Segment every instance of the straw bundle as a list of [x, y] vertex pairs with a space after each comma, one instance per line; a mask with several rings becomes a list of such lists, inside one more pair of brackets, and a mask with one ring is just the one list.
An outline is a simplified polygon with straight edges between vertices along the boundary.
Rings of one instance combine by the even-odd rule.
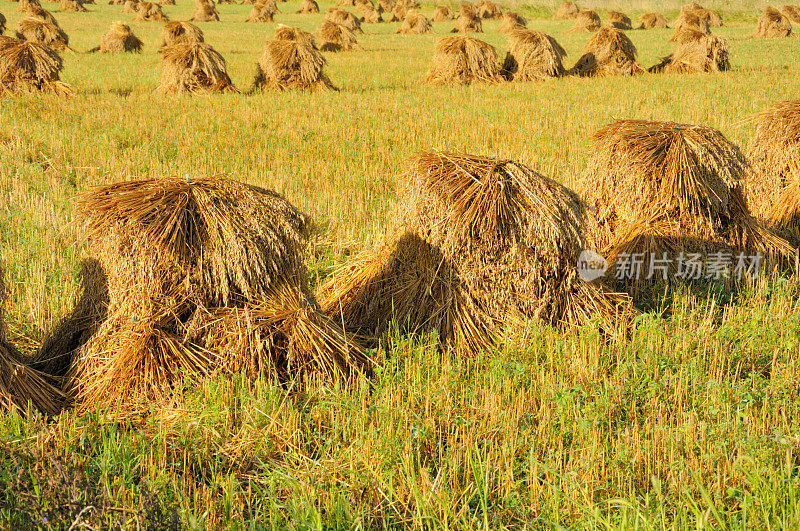
[[502, 21], [498, 31], [502, 33], [511, 33], [516, 30], [521, 29], [525, 29], [527, 22], [525, 18], [514, 12], [504, 12], [502, 16]]
[[[29, 413], [29, 403], [37, 410], [47, 415], [56, 415], [61, 409], [64, 400], [64, 396], [59, 389], [56, 381], [43, 373], [26, 365], [23, 356], [8, 340], [5, 319], [5, 305], [6, 291], [3, 278], [4, 272], [0, 266], [0, 407], [5, 411], [16, 410], [23, 414]], [[2, 52], [3, 43], [0, 43], [0, 55]]]
[[631, 75], [645, 72], [636, 60], [637, 50], [629, 38], [620, 30], [608, 27], [603, 27], [591, 37], [584, 51], [584, 55], [580, 58], [569, 73], [583, 77], [613, 75]]
[[748, 205], [753, 214], [796, 246], [800, 245], [800, 100], [782, 101], [774, 106], [759, 113], [756, 118], [756, 131], [749, 148], [748, 157], [756, 171], [747, 175], [745, 182], [746, 197]]
[[557, 11], [554, 16], [555, 19], [572, 19], [576, 18], [581, 10], [576, 3], [569, 1], [564, 1], [559, 7]]
[[354, 33], [363, 33], [360, 21], [354, 14], [344, 10], [335, 8], [331, 8], [326, 14], [325, 19], [326, 20], [345, 27]]
[[589, 10], [581, 10], [575, 18], [576, 22], [574, 26], [568, 31], [575, 32], [594, 32], [600, 29], [601, 25], [601, 20], [599, 16], [596, 12]]
[[28, 4], [24, 10], [20, 10], [26, 12], [26, 18], [36, 18], [54, 25], [58, 25], [56, 18], [48, 11], [43, 8], [37, 4]]
[[293, 41], [310, 41], [315, 46], [313, 35], [298, 28], [287, 26], [279, 23], [274, 32], [274, 40]]
[[274, 0], [257, 0], [253, 5], [252, 9], [245, 22], [273, 22], [274, 18], [276, 5]]
[[99, 51], [102, 53], [112, 53], [141, 52], [143, 43], [132, 31], [130, 27], [120, 21], [116, 21], [111, 24], [110, 29], [101, 37]]
[[[324, 73], [325, 59], [314, 44], [313, 38], [307, 33], [308, 37], [281, 38], [267, 42], [263, 53], [258, 63], [259, 70], [254, 83], [255, 90], [305, 90], [313, 92], [320, 90], [330, 90], [335, 88]], [[285, 32], [283, 37], [287, 37], [289, 32]]]
[[358, 50], [362, 49], [358, 43], [354, 34], [349, 28], [333, 22], [329, 20], [325, 20], [319, 30], [317, 36], [320, 42], [319, 50], [323, 51], [336, 52], [346, 50]]
[[432, 33], [432, 25], [429, 19], [423, 15], [415, 11], [409, 11], [403, 23], [396, 33], [401, 34], [417, 34]]
[[160, 5], [152, 2], [140, 2], [138, 5], [138, 10], [134, 20], [139, 21], [157, 21], [164, 22], [168, 21], [168, 17], [164, 14]]
[[314, 14], [319, 13], [319, 6], [315, 0], [303, 0], [300, 6], [300, 9], [296, 12], [299, 14]]
[[[611, 236], [599, 244], [611, 264], [622, 253], [644, 253], [643, 275], [634, 284], [645, 283], [651, 255], [661, 259], [665, 252], [673, 261], [690, 253], [709, 254], [720, 251], [759, 253], [770, 256], [791, 255], [795, 252], [787, 242], [761, 228], [748, 211], [742, 189], [743, 180], [752, 169], [741, 151], [719, 132], [709, 127], [663, 122], [621, 120], [606, 126], [593, 136], [589, 164], [582, 182], [582, 194]], [[670, 271], [674, 275], [676, 263]]]
[[792, 25], [790, 20], [786, 15], [772, 7], [767, 6], [758, 21], [757, 27], [752, 36], [755, 38], [783, 38], [792, 36]]
[[722, 18], [718, 12], [705, 8], [694, 2], [682, 7], [693, 13], [694, 13], [707, 22], [711, 28], [716, 27], [722, 27], [723, 23]]
[[18, 12], [26, 13], [30, 14], [32, 10], [37, 9], [43, 9], [39, 0], [19, 0], [19, 3], [17, 9]]
[[195, 92], [206, 91], [219, 92], [236, 91], [228, 75], [224, 58], [210, 46], [204, 43], [195, 43], [177, 44], [163, 47], [161, 50], [164, 67], [160, 87], [161, 92]]
[[509, 49], [502, 67], [503, 75], [510, 81], [534, 81], [563, 76], [565, 72], [562, 62], [567, 54], [554, 38], [538, 31], [522, 28], [512, 32], [508, 37]]
[[405, 19], [408, 9], [403, 2], [397, 2], [389, 12], [388, 22], [401, 22]]
[[391, 13], [398, 3], [394, 0], [378, 0], [378, 8], [379, 12], [384, 13]]
[[253, 379], [265, 373], [282, 379], [314, 373], [331, 377], [346, 375], [368, 364], [368, 359], [320, 309], [309, 289], [302, 253], [307, 239], [307, 218], [277, 193], [222, 178], [181, 179], [165, 178], [120, 183], [95, 189], [80, 197], [76, 209], [76, 222], [89, 238], [91, 250], [106, 277], [109, 297], [107, 314], [92, 337], [75, 352], [70, 374], [73, 385], [71, 392], [80, 413], [97, 407], [113, 409], [121, 418], [146, 412], [152, 405], [170, 403], [183, 384], [214, 374], [242, 374]]
[[168, 5], [176, 5], [176, 0], [158, 0], [157, 4], [158, 3], [163, 6]]
[[609, 26], [617, 29], [626, 30], [632, 30], [632, 22], [630, 18], [622, 12], [616, 11], [608, 11], [608, 22]]
[[660, 13], [645, 13], [640, 19], [640, 25], [638, 29], [655, 29], [668, 28], [668, 22], [666, 18]]
[[123, 14], [134, 14], [138, 13], [139, 8], [141, 1], [139, 0], [125, 0], [122, 11]]
[[0, 93], [39, 92], [46, 92], [61, 96], [71, 94], [71, 88], [60, 80], [60, 73], [63, 67], [61, 57], [48, 46], [3, 36], [0, 40]]
[[435, 331], [443, 345], [472, 354], [491, 347], [497, 341], [504, 325], [515, 327], [530, 319], [542, 319], [555, 325], [568, 326], [598, 315], [613, 319], [625, 312], [625, 300], [605, 293], [600, 285], [590, 285], [580, 280], [577, 272], [578, 254], [589, 247], [585, 233], [588, 215], [575, 193], [517, 162], [461, 154], [430, 152], [415, 156], [398, 192], [400, 200], [387, 234], [375, 249], [345, 266], [321, 289], [319, 297], [327, 314], [342, 319], [348, 329], [380, 344], [389, 334], [393, 322], [404, 333], [417, 334]]
[[498, 67], [498, 58], [496, 50], [490, 44], [468, 36], [447, 36], [439, 39], [435, 48], [435, 54], [432, 60], [430, 69], [425, 79], [425, 83], [433, 85], [446, 84], [468, 84], [474, 82], [494, 83], [502, 80]]
[[27, 16], [18, 23], [17, 37], [32, 43], [40, 44], [51, 48], [57, 51], [63, 51], [69, 47], [69, 38], [65, 32], [56, 24], [45, 20], [37, 16]]
[[474, 12], [468, 10], [464, 10], [462, 5], [462, 10], [455, 22], [455, 26], [451, 33], [483, 33], [481, 18], [477, 16]]
[[454, 20], [456, 17], [450, 8], [446, 6], [436, 6], [434, 10], [433, 19], [434, 22], [442, 22], [452, 20]]
[[195, 10], [190, 20], [196, 22], [210, 22], [219, 21], [219, 15], [217, 11], [213, 0], [197, 0]]
[[125, 0], [109, 0], [108, 3], [108, 5], [123, 5], [126, 3]]
[[781, 7], [781, 11], [785, 16], [789, 18], [791, 22], [800, 23], [800, 7], [796, 5], [785, 5]]
[[204, 42], [204, 33], [196, 26], [188, 22], [176, 21], [166, 22], [161, 32], [162, 41], [160, 46], [161, 48], [174, 45], [183, 44], [200, 43]]
[[693, 3], [682, 7], [679, 16], [672, 25], [676, 30], [676, 33], [683, 28], [692, 29], [708, 33], [711, 27], [716, 27], [721, 26], [721, 19], [717, 19], [718, 15], [714, 16], [711, 11], [705, 9]]
[[0, 15], [0, 35], [1, 35], [5, 32], [6, 26], [6, 22], [7, 22], [5, 17], [1, 12]]
[[86, 12], [88, 11], [84, 6], [82, 1], [78, 0], [60, 0], [59, 10], [66, 12]]
[[361, 15], [360, 22], [375, 24], [373, 23], [382, 23], [383, 19], [380, 13], [371, 2], [361, 2], [356, 7], [356, 11]]
[[497, 4], [488, 0], [480, 0], [474, 4], [477, 11], [478, 16], [483, 19], [491, 19], [498, 18], [502, 16], [503, 12], [502, 8]]
[[339, 7], [354, 7], [356, 4], [355, 0], [337, 0], [336, 5]]
[[683, 33], [687, 40], [678, 44], [674, 52], [659, 63], [647, 70], [652, 73], [703, 73], [720, 72], [730, 70], [729, 53], [726, 41], [714, 35], [687, 30]]

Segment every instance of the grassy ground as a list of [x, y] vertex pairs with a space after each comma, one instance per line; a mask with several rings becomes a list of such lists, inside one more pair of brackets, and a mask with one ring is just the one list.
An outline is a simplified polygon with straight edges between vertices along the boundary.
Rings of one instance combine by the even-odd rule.
[[[233, 379], [211, 381], [186, 393], [186, 413], [130, 427], [107, 422], [102, 412], [82, 418], [66, 413], [54, 421], [0, 417], [0, 517], [8, 528], [70, 525], [78, 516], [104, 527], [116, 523], [218, 527], [234, 522], [243, 527], [485, 527], [793, 527], [800, 521], [800, 462], [798, 285], [795, 280], [773, 277], [741, 293], [683, 291], [639, 318], [628, 342], [608, 343], [591, 326], [569, 338], [533, 322], [526, 336], [475, 360], [438, 354], [428, 341], [397, 338], [374, 381], [346, 390], [315, 382], [301, 388]], [[341, 93], [240, 95], [158, 96], [160, 23], [130, 23], [145, 43], [144, 54], [118, 57], [67, 52], [63, 77], [77, 92], [68, 100], [27, 97], [0, 100], [0, 256], [10, 282], [10, 323], [16, 343], [31, 349], [74, 299], [81, 246], [69, 231], [72, 196], [97, 184], [144, 176], [223, 173], [279, 191], [314, 217], [318, 228], [308, 261], [316, 282], [379, 237], [391, 211], [395, 181], [407, 156], [421, 149], [444, 149], [514, 158], [570, 186], [580, 180], [591, 133], [615, 118], [659, 119], [711, 125], [744, 147], [754, 131], [748, 117], [774, 102], [798, 95], [800, 40], [750, 41], [758, 11], [752, 3], [737, 3], [724, 12], [728, 24], [716, 32], [730, 40], [733, 71], [722, 75], [646, 75], [634, 78], [564, 79], [541, 83], [445, 88], [420, 86], [438, 36], [450, 30], [451, 23], [435, 23], [433, 35], [395, 36], [398, 24], [366, 25], [362, 51], [327, 55], [329, 75]], [[219, 5], [222, 22], [200, 24], [208, 40], [228, 61], [230, 74], [240, 90], [249, 88], [262, 45], [276, 24], [244, 24], [249, 6]], [[113, 19], [131, 20], [118, 6], [96, 5], [87, 13], [55, 13], [77, 51], [92, 49]], [[576, 61], [588, 35], [567, 32], [572, 23], [548, 19], [554, 6], [518, 7], [533, 27], [553, 34]], [[646, 67], [670, 52], [669, 30], [628, 31]], [[293, 15], [300, 2], [288, 2], [275, 21], [315, 31], [323, 16]], [[482, 37], [504, 53], [505, 40], [488, 21]], [[173, 20], [190, 17], [191, 2], [164, 8]], [[652, 4], [620, 1], [634, 20]], [[14, 3], [0, 3], [12, 29], [20, 17]], [[671, 19], [680, 7], [676, 1], [662, 8]]]

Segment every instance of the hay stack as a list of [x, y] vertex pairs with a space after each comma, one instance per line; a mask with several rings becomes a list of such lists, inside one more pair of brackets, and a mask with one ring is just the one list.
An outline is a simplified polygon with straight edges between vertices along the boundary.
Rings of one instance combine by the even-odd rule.
[[578, 253], [590, 247], [585, 232], [589, 217], [575, 193], [517, 162], [451, 153], [429, 152], [415, 156], [398, 192], [400, 202], [387, 233], [376, 249], [342, 268], [319, 292], [324, 311], [343, 320], [345, 327], [380, 344], [391, 332], [392, 322], [404, 333], [418, 334], [436, 331], [443, 346], [473, 354], [489, 348], [497, 341], [504, 326], [516, 327], [531, 319], [541, 319], [558, 326], [578, 324], [598, 315], [613, 320], [628, 309], [625, 299], [605, 294], [601, 285], [581, 282], [577, 271]]
[[335, 377], [368, 365], [368, 358], [323, 314], [310, 291], [303, 259], [308, 224], [304, 215], [277, 193], [222, 178], [181, 179], [164, 178], [121, 183], [97, 188], [80, 197], [76, 207], [76, 222], [90, 240], [90, 252], [99, 263], [107, 280], [109, 298], [107, 315], [89, 341], [76, 351], [70, 374], [73, 384], [71, 392], [80, 413], [97, 408], [113, 410], [121, 417], [145, 413], [154, 405], [171, 404], [177, 387], [212, 374], [241, 374], [254, 379], [265, 373], [282, 379], [314, 373]]
[[783, 38], [792, 36], [792, 25], [790, 19], [784, 14], [771, 6], [767, 6], [758, 21], [757, 27], [752, 36], [755, 38]]
[[432, 33], [432, 25], [429, 19], [423, 15], [415, 11], [409, 11], [403, 23], [396, 33], [401, 34], [417, 34]]
[[176, 21], [172, 21], [165, 24], [161, 32], [162, 41], [160, 46], [161, 48], [174, 45], [183, 44], [200, 43], [204, 42], [204, 33], [196, 26], [188, 22]]
[[161, 50], [164, 67], [160, 87], [161, 92], [232, 92], [236, 91], [228, 75], [224, 58], [210, 46], [204, 43], [195, 43], [177, 44], [163, 47]]
[[708, 33], [710, 27], [719, 27], [723, 26], [721, 17], [716, 13], [706, 9], [695, 3], [682, 6], [679, 16], [672, 26], [676, 28], [676, 31], [683, 27], [703, 31]]
[[550, 36], [538, 31], [522, 28], [512, 32], [508, 37], [509, 49], [502, 67], [503, 75], [510, 81], [535, 81], [562, 76], [566, 73], [562, 63], [567, 53], [556, 40]]
[[498, 31], [502, 33], [511, 33], [519, 29], [525, 29], [527, 22], [525, 18], [514, 12], [504, 12], [502, 16], [502, 21]]
[[336, 52], [347, 50], [362, 50], [361, 46], [357, 42], [355, 35], [350, 29], [346, 27], [325, 19], [317, 34], [320, 44], [319, 48], [321, 51]]
[[85, 12], [89, 11], [84, 7], [82, 0], [60, 0], [59, 10], [66, 12]]
[[378, 0], [378, 8], [379, 12], [384, 13], [390, 13], [393, 11], [397, 4], [396, 0]]
[[26, 18], [37, 18], [43, 21], [47, 22], [51, 24], [58, 25], [56, 18], [48, 11], [43, 8], [37, 4], [30, 4], [24, 11], [26, 14]]
[[796, 246], [800, 245], [800, 100], [781, 102], [774, 106], [759, 113], [756, 118], [756, 131], [749, 148], [748, 157], [756, 170], [747, 176], [745, 183], [747, 203], [753, 215], [762, 220], [772, 229]]
[[576, 22], [574, 26], [568, 31], [575, 32], [594, 32], [600, 29], [601, 25], [601, 20], [599, 16], [596, 12], [589, 10], [581, 10], [575, 18]]
[[296, 12], [299, 14], [314, 14], [319, 13], [319, 6], [315, 0], [303, 0], [300, 6], [300, 9]]
[[39, 0], [19, 0], [19, 3], [17, 9], [18, 12], [32, 14], [32, 11], [36, 9], [43, 9]]
[[134, 20], [139, 21], [156, 21], [165, 22], [169, 20], [167, 16], [164, 14], [160, 5], [152, 2], [140, 2], [138, 5], [138, 10]]
[[[643, 276], [634, 284], [645, 283], [651, 255], [661, 259], [665, 252], [672, 261], [669, 278], [673, 278], [680, 253], [708, 255], [718, 251], [761, 253], [766, 256], [791, 255], [795, 252], [787, 242], [762, 229], [748, 211], [743, 193], [743, 180], [752, 169], [744, 155], [718, 131], [708, 127], [665, 122], [621, 120], [604, 127], [593, 136], [589, 165], [582, 179], [582, 194], [587, 203], [596, 213], [603, 228], [608, 230], [609, 237], [598, 244], [610, 264], [624, 253], [644, 253]], [[652, 281], [663, 282], [662, 275]]]
[[637, 51], [631, 40], [620, 30], [608, 27], [603, 27], [591, 37], [584, 51], [584, 55], [580, 58], [569, 73], [583, 77], [613, 75], [632, 75], [645, 72], [636, 60]]
[[724, 39], [710, 34], [705, 34], [691, 30], [685, 30], [683, 35], [687, 39], [683, 42], [679, 42], [673, 54], [664, 58], [661, 62], [648, 69], [652, 73], [702, 73], [721, 72], [730, 70], [729, 54], [727, 43]]
[[122, 11], [123, 14], [137, 14], [138, 12], [141, 1], [139, 0], [125, 0]]
[[269, 22], [273, 22], [274, 18], [276, 5], [274, 0], [257, 0], [253, 5], [250, 13], [246, 19], [246, 22], [251, 22], [256, 23], [260, 22], [264, 23]]
[[320, 90], [335, 90], [333, 85], [324, 73], [325, 59], [315, 45], [312, 36], [295, 28], [289, 28], [280, 32], [276, 32], [276, 39], [266, 43], [263, 53], [258, 63], [258, 71], [254, 84], [255, 90], [305, 90], [313, 92]]
[[5, 31], [7, 22], [5, 17], [1, 12], [0, 15], [0, 35], [2, 35]]
[[572, 19], [576, 18], [581, 10], [576, 3], [569, 1], [564, 1], [559, 7], [557, 11], [554, 16], [555, 19]]
[[502, 17], [503, 12], [502, 8], [497, 4], [488, 0], [480, 0], [474, 4], [477, 11], [478, 16], [483, 19], [493, 19]]
[[405, 18], [409, 9], [406, 6], [403, 2], [397, 2], [393, 7], [389, 13], [388, 22], [402, 22]]
[[132, 31], [128, 25], [120, 21], [116, 21], [111, 24], [110, 29], [101, 37], [99, 51], [102, 53], [112, 53], [141, 52], [143, 43]]
[[61, 96], [71, 94], [71, 88], [60, 80], [60, 73], [63, 67], [61, 57], [48, 46], [23, 40], [6, 37], [1, 37], [0, 42], [0, 93], [44, 92]]
[[462, 4], [460, 13], [455, 23], [455, 26], [451, 33], [483, 33], [482, 24], [481, 19], [470, 5], [466, 4]]
[[455, 15], [452, 11], [448, 6], [436, 6], [434, 11], [433, 18], [433, 22], [442, 22], [456, 19]]
[[43, 19], [38, 16], [27, 16], [18, 23], [17, 37], [25, 40], [29, 42], [43, 45], [57, 51], [63, 51], [69, 47], [69, 37], [58, 25]]
[[372, 24], [377, 23], [382, 23], [383, 19], [381, 14], [371, 2], [360, 2], [356, 7], [356, 11], [359, 13], [360, 17], [359, 21]]
[[622, 12], [616, 11], [608, 11], [608, 22], [609, 26], [617, 29], [626, 30], [632, 30], [632, 22], [630, 18]]
[[447, 36], [439, 39], [436, 45], [429, 72], [425, 79], [425, 83], [433, 85], [448, 84], [469, 84], [473, 82], [494, 83], [502, 80], [498, 66], [498, 58], [496, 50], [490, 44], [468, 36]]
[[658, 13], [645, 13], [640, 19], [640, 25], [638, 29], [657, 29], [668, 28], [668, 21], [662, 14]]
[[[5, 305], [6, 291], [3, 278], [4, 272], [0, 266], [0, 409], [7, 412], [15, 410], [24, 415], [29, 413], [29, 403], [39, 412], [49, 415], [56, 415], [61, 409], [65, 398], [58, 386], [58, 382], [52, 378], [31, 367], [27, 366], [22, 355], [8, 340], [5, 319]], [[1, 54], [4, 45], [0, 42], [0, 54]], [[5, 58], [0, 55], [0, 62]], [[4, 68], [0, 63], [0, 69]]]
[[800, 6], [794, 5], [783, 5], [781, 8], [781, 12], [791, 20], [789, 21], [796, 23], [800, 23]]
[[354, 14], [344, 10], [336, 8], [330, 8], [324, 19], [326, 20], [345, 27], [355, 34], [363, 33], [360, 20]]
[[217, 11], [213, 0], [197, 0], [195, 10], [190, 20], [196, 22], [212, 22], [219, 21], [219, 15]]
[[306, 40], [315, 45], [313, 35], [298, 28], [287, 26], [279, 23], [274, 32], [274, 40], [291, 41], [301, 41]]

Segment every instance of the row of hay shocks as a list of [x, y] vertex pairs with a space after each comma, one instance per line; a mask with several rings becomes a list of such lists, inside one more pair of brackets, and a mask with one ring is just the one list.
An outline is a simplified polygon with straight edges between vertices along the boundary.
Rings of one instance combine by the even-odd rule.
[[748, 152], [755, 166], [717, 130], [702, 126], [629, 120], [613, 122], [595, 134], [579, 194], [515, 161], [434, 151], [415, 156], [400, 179], [399, 200], [388, 229], [376, 247], [337, 270], [315, 296], [310, 292], [303, 258], [308, 218], [277, 193], [219, 177], [150, 179], [102, 186], [78, 197], [75, 225], [90, 242], [82, 271], [83, 294], [72, 311], [50, 332], [36, 354], [26, 359], [7, 341], [4, 327], [0, 327], [0, 398], [4, 407], [27, 411], [28, 404], [49, 415], [73, 406], [79, 413], [102, 407], [120, 418], [136, 417], [156, 407], [176, 407], [181, 385], [219, 374], [271, 375], [280, 380], [321, 376], [335, 379], [369, 373], [375, 364], [363, 348], [382, 345], [395, 328], [406, 334], [435, 333], [443, 349], [455, 348], [468, 355], [494, 347], [507, 332], [523, 339], [530, 322], [539, 320], [566, 330], [592, 319], [611, 336], [623, 340], [635, 311], [632, 298], [663, 281], [641, 277], [616, 283], [582, 281], [577, 269], [578, 257], [584, 249], [596, 249], [612, 260], [621, 253], [669, 254], [731, 252], [760, 253], [775, 264], [796, 260], [800, 230], [800, 100], [781, 103], [757, 116], [757, 130]]

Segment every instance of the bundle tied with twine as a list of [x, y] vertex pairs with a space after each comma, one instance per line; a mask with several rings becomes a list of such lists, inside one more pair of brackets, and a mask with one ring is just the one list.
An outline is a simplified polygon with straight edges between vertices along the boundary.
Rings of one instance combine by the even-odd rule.
[[454, 27], [451, 31], [451, 33], [483, 33], [482, 21], [473, 6], [469, 4], [462, 4], [459, 14], [455, 22]]
[[261, 22], [265, 23], [272, 22], [277, 11], [277, 6], [274, 0], [257, 0], [254, 4], [245, 22], [257, 23]]
[[152, 2], [139, 2], [135, 20], [138, 21], [144, 21], [151, 22], [156, 21], [161, 22], [165, 22], [169, 20], [159, 4]]
[[642, 253], [641, 276], [625, 280], [634, 286], [664, 282], [663, 275], [647, 279], [651, 258], [661, 260], [665, 253], [671, 260], [668, 281], [674, 280], [679, 254], [695, 253], [706, 256], [718, 252], [761, 254], [768, 257], [793, 257], [797, 252], [789, 243], [761, 227], [748, 211], [743, 191], [743, 181], [752, 168], [742, 152], [718, 131], [704, 126], [634, 120], [619, 120], [601, 129], [592, 138], [590, 162], [581, 182], [581, 194], [607, 233], [599, 230], [597, 246], [610, 263], [622, 254]]
[[611, 10], [613, 11], [608, 11], [608, 22], [609, 26], [617, 29], [626, 30], [632, 30], [632, 21], [628, 16], [621, 12]]
[[45, 92], [59, 96], [65, 96], [71, 94], [71, 88], [60, 80], [60, 73], [63, 67], [62, 59], [57, 52], [47, 46], [19, 39], [7, 37], [0, 37], [0, 94]]
[[229, 76], [224, 58], [209, 45], [201, 42], [188, 43], [166, 46], [161, 48], [163, 71], [160, 86], [161, 92], [237, 92]]
[[33, 43], [42, 45], [51, 48], [56, 51], [63, 51], [69, 48], [69, 37], [58, 24], [50, 20], [53, 16], [46, 12], [46, 15], [39, 14], [27, 16], [19, 21], [16, 34], [17, 38]]
[[752, 36], [755, 38], [783, 38], [792, 36], [792, 24], [790, 18], [785, 14], [770, 6], [767, 6], [758, 21], [757, 27]]
[[800, 100], [782, 101], [755, 116], [756, 131], [748, 149], [748, 158], [753, 165], [755, 171], [748, 174], [745, 180], [745, 191], [748, 205], [753, 214], [773, 230], [796, 246], [800, 246]]
[[98, 49], [101, 53], [112, 53], [141, 52], [143, 43], [132, 31], [128, 25], [120, 21], [114, 21], [109, 29], [101, 38], [100, 45]]
[[261, 57], [258, 62], [258, 71], [254, 84], [255, 90], [304, 90], [314, 92], [320, 90], [336, 90], [324, 72], [326, 61], [316, 46], [312, 35], [295, 28], [283, 26], [276, 30], [275, 39], [267, 42]]
[[119, 183], [96, 188], [77, 198], [75, 226], [88, 238], [90, 256], [99, 263], [107, 285], [108, 301], [104, 318], [88, 340], [73, 353], [69, 371], [70, 393], [78, 412], [106, 408], [122, 417], [144, 413], [154, 406], [172, 404], [183, 387], [207, 376], [238, 373], [254, 379], [265, 374], [279, 379], [313, 377], [346, 378], [371, 366], [366, 355], [319, 307], [309, 289], [303, 254], [307, 238], [307, 217], [275, 192], [220, 177], [196, 179], [163, 178]]
[[452, 20], [456, 18], [456, 16], [451, 9], [447, 6], [440, 6], [435, 7], [433, 15], [433, 22], [442, 22]]
[[212, 0], [197, 0], [195, 10], [190, 20], [194, 22], [215, 22], [220, 20], [219, 15], [216, 9], [216, 3]]
[[297, 12], [297, 14], [315, 14], [320, 12], [318, 4], [315, 0], [303, 0], [301, 3], [300, 8]]
[[577, 4], [568, 0], [561, 3], [559, 7], [554, 16], [555, 19], [572, 19], [576, 18], [581, 10]]
[[502, 21], [498, 31], [502, 33], [511, 33], [516, 30], [521, 29], [525, 29], [527, 24], [527, 20], [517, 13], [508, 11], [503, 13], [502, 17]]
[[663, 29], [668, 28], [668, 22], [666, 18], [662, 14], [658, 13], [646, 13], [641, 16], [640, 21], [640, 26], [637, 28], [641, 30], [652, 29]]
[[467, 36], [455, 35], [440, 38], [436, 45], [430, 68], [424, 82], [431, 85], [468, 84], [473, 82], [494, 83], [502, 81], [502, 77], [498, 66], [498, 58], [496, 50], [489, 43]]
[[349, 28], [329, 20], [324, 20], [322, 25], [318, 31], [317, 36], [320, 42], [319, 49], [322, 51], [335, 52], [353, 50], [361, 50], [362, 48], [358, 43], [354, 33]]
[[[730, 70], [729, 49], [726, 41], [715, 35], [698, 33], [677, 44], [674, 52], [647, 70], [651, 73], [703, 73], [724, 72]], [[691, 29], [683, 34], [689, 36]]]
[[163, 48], [167, 46], [182, 44], [204, 43], [204, 33], [196, 26], [188, 22], [178, 21], [172, 21], [165, 24], [162, 30], [161, 36], [162, 40], [160, 47]]
[[620, 30], [608, 27], [603, 27], [592, 36], [586, 46], [584, 53], [571, 70], [571, 74], [584, 77], [612, 75], [632, 75], [641, 73], [645, 71], [636, 60], [637, 51], [635, 46], [627, 35]]
[[552, 37], [539, 31], [522, 28], [512, 32], [508, 37], [509, 49], [502, 67], [503, 75], [510, 81], [536, 81], [566, 75], [563, 61], [566, 56], [566, 50]]
[[408, 12], [400, 28], [395, 32], [399, 34], [417, 34], [432, 33], [432, 25], [430, 20], [422, 14], [412, 10]]
[[606, 292], [602, 284], [585, 284], [577, 273], [578, 254], [589, 246], [586, 235], [588, 219], [584, 206], [572, 191], [515, 161], [453, 153], [427, 152], [413, 157], [398, 189], [399, 202], [386, 235], [374, 250], [361, 255], [335, 273], [318, 294], [324, 309], [332, 318], [340, 318], [348, 329], [366, 338], [372, 344], [381, 344], [391, 334], [393, 326], [403, 333], [414, 334], [436, 332], [443, 346], [472, 354], [492, 347], [499, 339], [505, 326], [524, 329], [528, 320], [541, 319], [557, 326], [571, 326], [599, 316], [613, 328], [631, 314], [628, 299]]

